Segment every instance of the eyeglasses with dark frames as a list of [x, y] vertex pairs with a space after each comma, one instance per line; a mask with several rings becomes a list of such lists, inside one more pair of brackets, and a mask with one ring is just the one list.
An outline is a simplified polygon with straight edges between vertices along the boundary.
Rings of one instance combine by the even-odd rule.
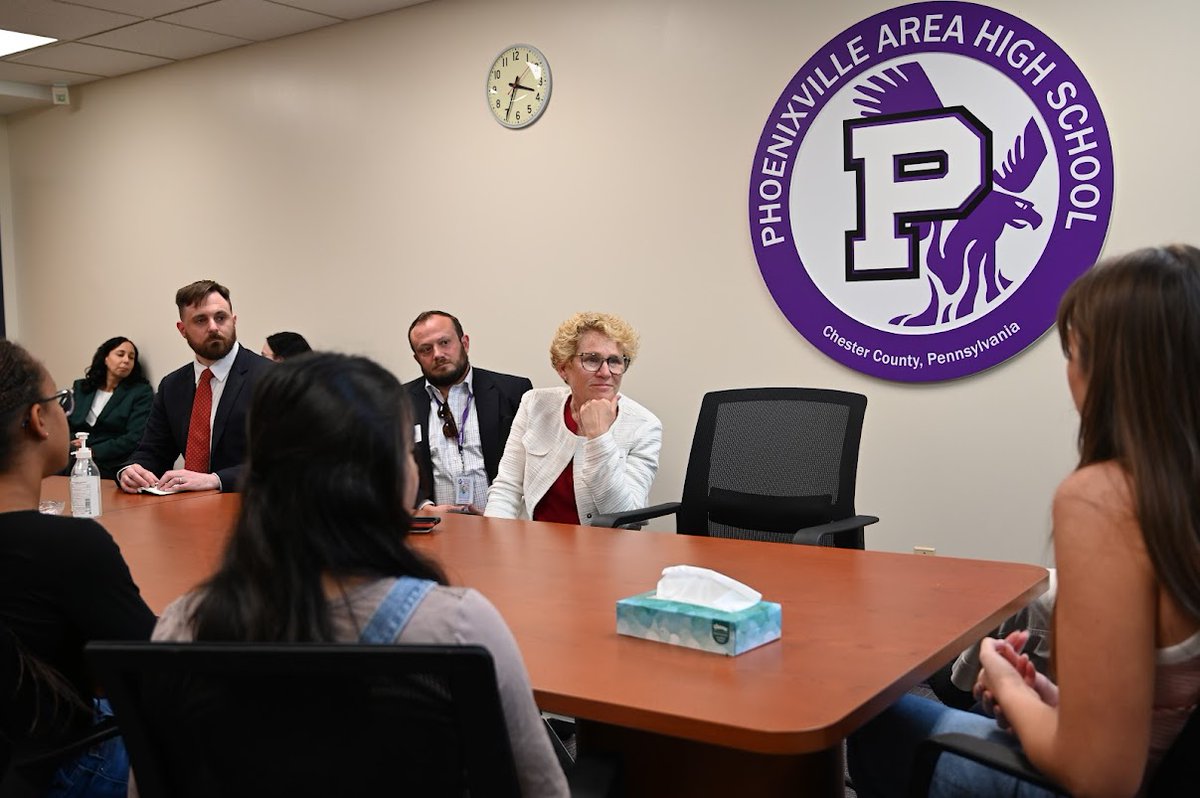
[[612, 355], [605, 357], [597, 353], [588, 352], [577, 354], [583, 369], [589, 372], [598, 372], [603, 364], [607, 364], [611, 375], [621, 375], [628, 368], [631, 362], [629, 357], [625, 356]]
[[442, 430], [443, 435], [447, 438], [457, 440], [459, 433], [458, 428], [448, 402], [443, 402], [439, 404], [438, 415], [443, 421]]
[[73, 390], [69, 388], [59, 391], [51, 396], [35, 400], [36, 404], [46, 403], [52, 401], [57, 401], [63, 409], [64, 413], [69, 415], [73, 412], [75, 404]]

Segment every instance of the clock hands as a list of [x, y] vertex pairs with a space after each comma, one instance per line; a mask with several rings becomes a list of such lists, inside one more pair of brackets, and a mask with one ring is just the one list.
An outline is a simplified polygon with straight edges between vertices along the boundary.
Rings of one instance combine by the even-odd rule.
[[510, 92], [510, 100], [506, 110], [505, 117], [505, 122], [509, 121], [510, 116], [512, 107], [515, 100], [516, 86], [513, 84], [508, 84], [513, 87]]
[[[531, 71], [534, 78], [540, 80], [542, 72], [541, 65], [526, 59], [524, 69], [510, 82], [506, 84], [510, 89], [508, 104], [504, 116], [505, 124], [510, 122], [513, 107], [517, 99], [517, 91], [521, 90], [531, 94], [535, 92], [535, 88], [524, 85], [522, 81]], [[497, 93], [493, 88], [493, 93]], [[522, 99], [527, 95], [523, 95]]]
[[508, 111], [511, 111], [512, 104], [515, 100], [515, 94], [518, 89], [521, 89], [532, 92], [532, 88], [522, 85], [521, 80], [534, 66], [531, 62], [526, 61], [525, 69], [514, 78], [513, 82], [508, 84], [511, 88], [509, 108], [506, 112], [506, 122], [508, 119]]
[[509, 121], [509, 115], [516, 98], [516, 92], [519, 88], [530, 92], [534, 91], [531, 88], [524, 86], [520, 83], [520, 78], [517, 78], [514, 82], [507, 84], [511, 87], [510, 100], [505, 116], [505, 122]]

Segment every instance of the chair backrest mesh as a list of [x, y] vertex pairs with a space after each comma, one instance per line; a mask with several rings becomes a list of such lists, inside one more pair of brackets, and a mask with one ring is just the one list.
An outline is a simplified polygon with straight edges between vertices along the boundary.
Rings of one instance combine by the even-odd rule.
[[841, 405], [822, 404], [810, 401], [771, 400], [724, 403], [718, 407], [707, 486], [777, 496], [828, 495], [836, 505], [839, 491], [839, 477], [849, 409]]
[[[690, 456], [678, 524], [679, 532], [724, 537], [789, 542], [795, 529], [852, 516], [859, 441], [866, 401], [862, 395], [829, 390], [794, 388], [767, 388], [720, 391], [705, 395]], [[747, 512], [738, 512], [738, 501]]]

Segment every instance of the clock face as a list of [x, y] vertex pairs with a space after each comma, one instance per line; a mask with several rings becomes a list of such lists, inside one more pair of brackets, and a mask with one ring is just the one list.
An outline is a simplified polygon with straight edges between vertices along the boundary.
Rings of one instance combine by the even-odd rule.
[[548, 63], [543, 55], [537, 48], [526, 45], [514, 45], [507, 48], [496, 57], [488, 73], [485, 90], [489, 109], [499, 123], [510, 128], [520, 128], [529, 125], [539, 117], [548, 102], [551, 89], [551, 77]]

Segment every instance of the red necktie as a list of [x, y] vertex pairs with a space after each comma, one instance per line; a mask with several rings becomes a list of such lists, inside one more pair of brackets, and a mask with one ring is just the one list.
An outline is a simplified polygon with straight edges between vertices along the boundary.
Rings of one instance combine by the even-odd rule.
[[213, 374], [209, 368], [205, 368], [197, 385], [192, 408], [186, 445], [184, 466], [185, 470], [207, 473], [209, 469], [211, 430], [212, 384]]

